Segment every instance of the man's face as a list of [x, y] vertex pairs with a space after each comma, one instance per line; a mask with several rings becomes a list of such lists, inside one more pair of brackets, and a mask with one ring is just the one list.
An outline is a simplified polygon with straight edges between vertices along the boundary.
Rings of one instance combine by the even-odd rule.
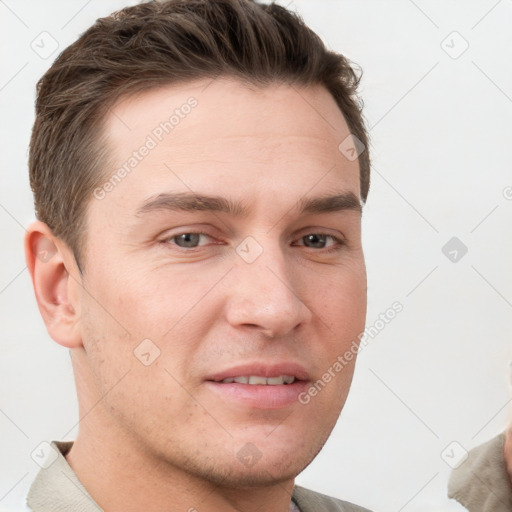
[[[337, 146], [350, 134], [345, 121], [331, 96], [324, 88], [296, 89], [283, 84], [251, 89], [237, 81], [220, 80], [156, 89], [121, 101], [111, 111], [105, 123], [113, 164], [106, 174], [108, 179], [138, 151], [138, 161], [111, 186], [104, 187], [89, 204], [84, 260], [83, 290], [79, 289], [80, 328], [85, 352], [81, 360], [97, 383], [92, 393], [104, 397], [95, 413], [111, 419], [120, 440], [133, 442], [144, 454], [211, 481], [240, 486], [293, 478], [312, 460], [329, 435], [344, 404], [352, 377], [354, 360], [317, 386], [321, 390], [305, 404], [297, 399], [343, 355], [364, 328], [366, 308], [366, 281], [361, 239], [359, 164], [344, 157]], [[172, 128], [161, 128], [177, 108]]]

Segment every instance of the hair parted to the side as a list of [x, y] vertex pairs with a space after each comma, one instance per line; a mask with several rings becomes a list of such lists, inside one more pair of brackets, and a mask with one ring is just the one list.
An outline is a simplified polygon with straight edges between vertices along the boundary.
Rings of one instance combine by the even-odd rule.
[[344, 56], [327, 50], [321, 40], [295, 13], [275, 4], [260, 4], [250, 0], [169, 0], [149, 2], [126, 8], [96, 21], [78, 40], [63, 51], [37, 85], [36, 117], [31, 138], [29, 159], [30, 181], [34, 196], [37, 217], [44, 222], [73, 250], [79, 267], [83, 241], [86, 236], [86, 211], [94, 189], [105, 179], [105, 165], [108, 160], [108, 153], [103, 136], [103, 122], [110, 107], [121, 97], [166, 84], [178, 84], [200, 79], [227, 76], [262, 86], [277, 82], [297, 86], [323, 85], [332, 95], [344, 115], [350, 130], [367, 148], [359, 157], [362, 200], [366, 200], [369, 187], [370, 165], [367, 136], [357, 92], [360, 77]]

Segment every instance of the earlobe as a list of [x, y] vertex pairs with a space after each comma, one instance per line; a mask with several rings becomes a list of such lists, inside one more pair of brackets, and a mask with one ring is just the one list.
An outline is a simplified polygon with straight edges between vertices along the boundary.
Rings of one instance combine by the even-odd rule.
[[[77, 289], [80, 281], [74, 257], [68, 247], [60, 240], [55, 237], [48, 226], [42, 222], [37, 221], [28, 227], [25, 239], [25, 253], [27, 265], [30, 273], [38, 306], [50, 336], [58, 343], [69, 348], [74, 348], [82, 345], [78, 309], [79, 309]], [[78, 275], [70, 275], [70, 271]]]

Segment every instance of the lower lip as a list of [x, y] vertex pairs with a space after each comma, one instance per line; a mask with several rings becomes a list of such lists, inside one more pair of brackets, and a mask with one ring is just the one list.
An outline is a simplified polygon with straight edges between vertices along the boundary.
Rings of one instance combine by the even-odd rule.
[[291, 384], [281, 385], [255, 385], [235, 383], [226, 383], [207, 381], [206, 383], [215, 393], [228, 400], [232, 403], [233, 401], [241, 403], [253, 408], [268, 409], [277, 409], [287, 407], [298, 401], [298, 395], [307, 389], [308, 383], [304, 381], [297, 381]]

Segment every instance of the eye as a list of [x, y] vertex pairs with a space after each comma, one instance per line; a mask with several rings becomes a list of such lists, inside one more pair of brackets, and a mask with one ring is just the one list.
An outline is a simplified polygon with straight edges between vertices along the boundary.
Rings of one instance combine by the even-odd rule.
[[302, 237], [299, 239], [301, 243], [297, 244], [311, 248], [320, 249], [324, 249], [329, 247], [338, 245], [342, 245], [342, 241], [335, 237], [331, 235], [313, 233]]
[[172, 237], [167, 240], [178, 246], [184, 248], [194, 248], [200, 246], [200, 240], [211, 239], [208, 235], [201, 233], [194, 233], [183, 233]]

